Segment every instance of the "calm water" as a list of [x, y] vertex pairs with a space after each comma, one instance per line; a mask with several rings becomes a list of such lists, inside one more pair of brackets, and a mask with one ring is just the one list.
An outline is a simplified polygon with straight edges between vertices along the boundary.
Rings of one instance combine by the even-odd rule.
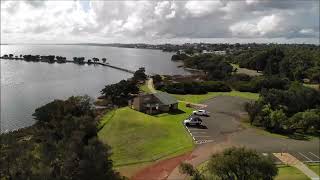
[[[63, 99], [73, 95], [82, 95], [87, 94], [94, 98], [100, 95], [99, 91], [107, 84], [115, 83], [121, 80], [132, 76], [132, 75], [121, 71], [106, 67], [101, 66], [87, 65], [82, 66], [70, 63], [64, 64], [52, 64], [37, 62], [39, 63], [10, 60], [1, 60], [1, 132], [20, 128], [32, 125], [34, 121], [31, 115], [36, 108], [49, 102], [55, 99]], [[162, 52], [158, 50], [134, 49], [93, 46], [63, 45], [1, 45], [1, 55], [11, 53], [19, 55], [22, 54], [57, 55], [64, 56], [70, 59], [75, 56], [82, 56], [88, 58], [96, 57], [100, 58], [105, 57], [110, 64], [128, 68], [129, 69], [135, 70], [142, 66], [144, 66], [148, 72], [163, 74], [188, 74], [182, 69], [177, 67], [179, 64], [170, 60], [172, 54]]]

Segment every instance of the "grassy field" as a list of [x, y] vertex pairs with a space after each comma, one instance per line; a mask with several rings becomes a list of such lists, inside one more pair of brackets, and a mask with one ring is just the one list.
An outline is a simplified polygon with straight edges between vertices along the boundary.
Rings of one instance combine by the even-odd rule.
[[235, 64], [230, 64], [235, 68], [237, 68], [237, 72], [235, 73], [241, 73], [246, 74], [250, 76], [258, 76], [262, 75], [262, 73], [255, 71], [257, 70], [252, 70], [245, 68], [240, 68], [239, 65]]
[[111, 146], [113, 155], [111, 157], [114, 162], [115, 166], [119, 166], [132, 164], [152, 161], [163, 158], [184, 153], [193, 149], [194, 145], [192, 140], [182, 124], [182, 121], [191, 113], [192, 109], [186, 108], [184, 103], [179, 103], [179, 108], [181, 112], [177, 114], [169, 114], [165, 113], [156, 116], [152, 116], [133, 110], [128, 107], [121, 108], [116, 110], [112, 116], [108, 114], [101, 120], [105, 122], [103, 128], [99, 131], [98, 136], [101, 141]]
[[320, 163], [310, 163], [308, 164], [307, 164], [310, 169], [314, 171], [314, 172], [320, 176]]
[[144, 84], [139, 86], [140, 91], [142, 91], [147, 93], [151, 93], [150, 89], [148, 88], [147, 84]]
[[175, 97], [179, 100], [184, 101], [196, 103], [200, 103], [211, 98], [218, 96], [236, 96], [249, 99], [256, 100], [259, 98], [259, 94], [258, 93], [242, 92], [236, 91], [232, 91], [230, 92], [208, 92], [207, 94], [199, 95], [189, 95], [172, 94]]
[[309, 178], [299, 170], [294, 167], [290, 166], [283, 165], [279, 165], [278, 168], [278, 176], [276, 176], [275, 180], [309, 180]]

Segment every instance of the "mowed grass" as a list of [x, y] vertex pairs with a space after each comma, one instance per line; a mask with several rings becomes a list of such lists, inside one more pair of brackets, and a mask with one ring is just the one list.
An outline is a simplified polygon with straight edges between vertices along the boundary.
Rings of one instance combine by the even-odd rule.
[[140, 91], [142, 91], [147, 93], [151, 93], [151, 92], [146, 83], [144, 84], [139, 86]]
[[235, 68], [237, 68], [237, 72], [235, 73], [240, 73], [249, 75], [250, 76], [259, 76], [263, 74], [259, 72], [258, 72], [255, 70], [253, 70], [245, 68], [240, 68], [238, 64], [230, 64]]
[[279, 165], [278, 168], [278, 174], [275, 179], [276, 180], [309, 180], [309, 179], [306, 175], [296, 168], [291, 166], [281, 165]]
[[308, 163], [307, 166], [317, 174], [320, 176], [320, 163]]
[[200, 103], [204, 102], [204, 101], [217, 96], [235, 96], [249, 99], [256, 100], [259, 98], [259, 94], [258, 93], [244, 92], [234, 91], [230, 91], [232, 92], [209, 92], [206, 94], [196, 95], [190, 94], [184, 95], [176, 94], [172, 94], [175, 98], [181, 101], [183, 101], [195, 103]]
[[[114, 115], [105, 124], [103, 128], [99, 131], [98, 136], [101, 141], [111, 146], [112, 150], [112, 154], [111, 158], [114, 162], [114, 166], [120, 166], [139, 163], [152, 161], [170, 156], [177, 155], [192, 150], [194, 145], [192, 140], [182, 124], [182, 120], [189, 116], [192, 110], [191, 108], [186, 108], [184, 103], [179, 103], [179, 108], [182, 112], [178, 114], [170, 114], [166, 113], [155, 116], [148, 115], [131, 109], [126, 107], [115, 110]], [[106, 118], [110, 117], [108, 114]]]

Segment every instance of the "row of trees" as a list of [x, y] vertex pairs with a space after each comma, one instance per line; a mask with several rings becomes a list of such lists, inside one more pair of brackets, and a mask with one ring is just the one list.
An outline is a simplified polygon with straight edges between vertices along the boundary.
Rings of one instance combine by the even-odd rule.
[[208, 81], [204, 82], [185, 82], [175, 83], [171, 83], [160, 85], [156, 85], [156, 88], [159, 90], [165, 91], [169, 93], [176, 94], [205, 94], [208, 92], [227, 92], [231, 91], [231, 89], [226, 83], [218, 81]]
[[53, 179], [59, 179], [70, 180], [77, 179], [81, 180], [94, 179], [115, 179], [123, 179], [118, 173], [113, 170], [110, 158], [110, 147], [101, 143], [97, 137], [97, 123], [96, 114], [92, 106], [92, 100], [87, 96], [80, 96], [78, 97], [71, 97], [66, 100], [55, 100], [35, 110], [34, 116], [37, 121], [33, 126], [13, 132], [0, 135], [1, 139], [1, 154], [0, 161], [1, 165], [0, 172], [1, 179]]
[[204, 168], [200, 171], [196, 169], [190, 164], [182, 163], [179, 168], [180, 172], [181, 172], [190, 176], [192, 180], [218, 179], [225, 180], [255, 180], [259, 179], [270, 180], [274, 179], [277, 174], [278, 174], [278, 170], [271, 158], [263, 156], [255, 151], [249, 149], [243, 148], [234, 148], [229, 148], [220, 153], [213, 154]]
[[[17, 59], [23, 59], [26, 61], [30, 61], [37, 62], [41, 61], [42, 62], [47, 62], [52, 63], [56, 61], [59, 63], [66, 63], [67, 61], [66, 57], [60, 56], [49, 55], [49, 56], [31, 55], [20, 55], [20, 58], [17, 56], [12, 55], [14, 54], [10, 54], [8, 55], [3, 55], [2, 58], [7, 59], [14, 59], [19, 60]], [[85, 58], [83, 57], [73, 57], [73, 61], [76, 63], [80, 64], [84, 64], [85, 62]], [[100, 59], [95, 57], [91, 59], [86, 60], [89, 64], [93, 62], [95, 63], [100, 61]], [[101, 59], [103, 63], [106, 63], [107, 59], [105, 58], [103, 58]]]
[[245, 108], [249, 115], [250, 123], [254, 125], [261, 126], [270, 131], [284, 133], [305, 133], [318, 134], [320, 131], [320, 92], [316, 90], [309, 88], [305, 87], [298, 83], [293, 83], [288, 90], [284, 90], [274, 89], [266, 90], [266, 89], [261, 92], [261, 98], [257, 101], [246, 104]]

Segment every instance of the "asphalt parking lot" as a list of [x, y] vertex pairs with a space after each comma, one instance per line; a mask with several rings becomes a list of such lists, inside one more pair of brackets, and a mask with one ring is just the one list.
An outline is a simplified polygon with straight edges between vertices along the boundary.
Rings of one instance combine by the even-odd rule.
[[213, 145], [228, 140], [228, 143], [238, 146], [244, 146], [258, 151], [262, 153], [288, 152], [303, 162], [311, 161], [309, 162], [319, 161], [319, 154], [320, 144], [319, 139], [315, 138], [308, 140], [298, 140], [287, 138], [282, 138], [275, 136], [262, 133], [257, 133], [253, 128], [244, 128], [238, 118], [240, 113], [244, 113], [244, 104], [250, 100], [238, 97], [222, 96], [218, 96], [204, 103], [208, 106], [204, 109], [209, 112], [210, 116], [206, 117], [201, 116], [203, 125], [198, 127], [191, 126], [186, 128], [194, 140], [197, 145], [212, 143]]
[[240, 123], [234, 120], [233, 114], [235, 114], [243, 111], [243, 107], [244, 103], [249, 101], [242, 98], [223, 96], [219, 96], [210, 101], [207, 102], [207, 108], [203, 108], [209, 112], [209, 117], [203, 116], [199, 116], [202, 120], [202, 126], [192, 126], [186, 127], [196, 144], [202, 144], [207, 143], [218, 142], [224, 140], [225, 135], [229, 133], [233, 133], [234, 132], [239, 131], [240, 127], [239, 128]]
[[[319, 152], [296, 152], [290, 151], [292, 152], [287, 152], [296, 158], [300, 161], [306, 163], [319, 163], [320, 161], [320, 156]], [[271, 153], [269, 152], [265, 153], [260, 153], [264, 156], [271, 157], [269, 158], [273, 159], [276, 164], [282, 164], [282, 162], [276, 157]]]

